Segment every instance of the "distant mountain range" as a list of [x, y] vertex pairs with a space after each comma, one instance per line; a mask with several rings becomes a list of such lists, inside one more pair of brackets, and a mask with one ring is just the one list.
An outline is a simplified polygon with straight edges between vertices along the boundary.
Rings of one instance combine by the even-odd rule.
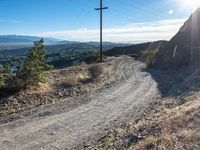
[[[42, 38], [41, 37], [33, 36], [29, 36], [13, 35], [0, 35], [0, 43], [5, 43], [3, 44], [8, 43], [6, 44], [13, 43], [11, 44], [16, 43], [33, 43], [33, 42], [38, 40]], [[52, 38], [44, 38], [44, 40], [48, 43], [52, 43], [52, 42], [54, 43], [60, 41], [60, 40]]]
[[[99, 42], [87, 42], [65, 41], [58, 41], [53, 39], [44, 38], [45, 42], [45, 46], [47, 51], [46, 59], [48, 62], [50, 64], [57, 68], [60, 68], [83, 62], [89, 62], [95, 57], [97, 53], [95, 52], [99, 51]], [[3, 40], [1, 41], [0, 46], [0, 64], [9, 64], [13, 63], [17, 64], [17, 62], [20, 62], [24, 57], [30, 51], [33, 46], [33, 42], [39, 40], [40, 38], [41, 37], [20, 36], [1, 36]], [[129, 44], [114, 43], [108, 42], [104, 42], [103, 45], [103, 50], [105, 51], [112, 48], [120, 46], [126, 46]]]
[[[3, 57], [22, 57], [29, 52], [29, 51], [33, 45], [33, 42], [41, 39], [41, 37], [31, 36], [10, 35], [0, 35], [0, 56]], [[43, 38], [45, 42], [45, 44], [48, 54], [53, 54], [64, 53], [70, 51], [81, 51], [79, 52], [88, 51], [95, 51], [99, 50], [99, 42], [86, 42], [68, 41], [64, 41], [56, 39], [50, 38]], [[103, 49], [104, 51], [118, 46], [126, 46], [130, 44], [125, 44], [108, 42], [104, 42], [103, 45]]]
[[[13, 35], [0, 35], [0, 56], [2, 51], [3, 50], [17, 50], [29, 48], [33, 46], [33, 42], [40, 40], [42, 37], [35, 36], [31, 36]], [[87, 46], [92, 47], [99, 47], [99, 42], [87, 42], [69, 41], [65, 41], [53, 38], [43, 38], [46, 46], [51, 49], [51, 45], [52, 47], [57, 49], [58, 47], [62, 50], [67, 47], [67, 48], [71, 46], [75, 49], [75, 47], [78, 48], [78, 46], [84, 47], [86, 48]], [[103, 44], [105, 49], [114, 48], [112, 47], [119, 46], [125, 46], [129, 44], [116, 43], [108, 42], [104, 42]]]
[[[8, 50], [21, 48], [30, 47], [32, 46], [34, 41], [37, 41], [41, 39], [43, 37], [31, 36], [14, 35], [0, 35], [0, 50]], [[51, 45], [55, 44], [60, 41], [60, 40], [52, 38], [43, 38], [45, 42], [46, 45]]]

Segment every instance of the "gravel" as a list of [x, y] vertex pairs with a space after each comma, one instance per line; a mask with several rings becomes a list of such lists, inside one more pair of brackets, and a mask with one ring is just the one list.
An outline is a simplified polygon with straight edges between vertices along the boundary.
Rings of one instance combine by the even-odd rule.
[[62, 100], [55, 104], [51, 104], [39, 107], [28, 112], [12, 115], [12, 117], [7, 116], [7, 117], [0, 118], [0, 120], [5, 120], [0, 123], [0, 131], [1, 135], [0, 140], [0, 145], [1, 149], [24, 150], [36, 150], [41, 149], [52, 150], [56, 149], [60, 150], [67, 149], [82, 149], [105, 136], [108, 131], [123, 123], [144, 111], [153, 100], [159, 96], [159, 92], [157, 88], [157, 84], [147, 72], [142, 71], [145, 66], [143, 63], [136, 61], [132, 58], [124, 56], [123, 57], [115, 58], [117, 62], [118, 66], [114, 76], [121, 79], [117, 82], [95, 93], [82, 96], [71, 100], [72, 101], [83, 102], [75, 107], [69, 107], [69, 101]]

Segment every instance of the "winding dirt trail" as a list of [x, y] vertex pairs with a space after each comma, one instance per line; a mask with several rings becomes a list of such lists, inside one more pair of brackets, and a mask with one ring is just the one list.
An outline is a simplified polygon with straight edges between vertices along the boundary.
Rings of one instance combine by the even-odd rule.
[[47, 115], [35, 115], [46, 111], [45, 109], [37, 110], [35, 113], [28, 116], [23, 116], [9, 123], [4, 123], [0, 125], [0, 149], [5, 150], [36, 150], [43, 149], [47, 150], [80, 149], [84, 144], [95, 139], [101, 138], [106, 133], [106, 129], [110, 129], [115, 125], [119, 124], [127, 120], [130, 114], [134, 117], [144, 110], [153, 99], [159, 95], [156, 83], [148, 73], [141, 70], [145, 65], [128, 57], [117, 57], [118, 67], [115, 75], [122, 79], [119, 83], [108, 88], [102, 90], [97, 93], [84, 97], [91, 100], [89, 103], [80, 106], [71, 110], [64, 110], [65, 106], [53, 105], [47, 108], [51, 113]]

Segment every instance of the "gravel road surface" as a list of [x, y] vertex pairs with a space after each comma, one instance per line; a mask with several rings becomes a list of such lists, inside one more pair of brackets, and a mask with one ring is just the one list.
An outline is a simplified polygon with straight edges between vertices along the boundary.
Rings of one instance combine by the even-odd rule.
[[27, 115], [20, 114], [18, 118], [6, 123], [6, 122], [0, 124], [0, 150], [38, 150], [42, 149], [47, 150], [79, 149], [81, 149], [88, 144], [103, 137], [109, 128], [111, 129], [115, 126], [128, 120], [130, 115], [132, 117], [136, 116], [146, 108], [147, 108], [149, 103], [159, 96], [156, 82], [152, 79], [151, 75], [144, 71], [142, 71], [145, 66], [143, 63], [136, 61], [129, 57], [124, 56], [122, 57], [115, 58], [117, 62], [118, 66], [115, 76], [121, 79], [120, 81], [112, 86], [103, 89], [96, 93], [83, 97], [83, 99], [89, 99], [88, 103], [86, 103], [72, 109], [65, 109], [65, 103], [51, 104], [47, 108], [43, 107], [36, 109], [34, 113]]

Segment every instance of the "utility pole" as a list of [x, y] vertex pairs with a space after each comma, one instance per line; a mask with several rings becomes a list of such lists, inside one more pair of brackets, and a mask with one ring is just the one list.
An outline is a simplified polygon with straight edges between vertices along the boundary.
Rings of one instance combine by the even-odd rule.
[[103, 29], [103, 23], [102, 25], [103, 17], [103, 11], [104, 9], [108, 9], [108, 7], [103, 7], [102, 0], [100, 0], [100, 8], [95, 8], [95, 10], [99, 10], [100, 12], [100, 62], [103, 62], [103, 50], [102, 45], [103, 47], [103, 41], [102, 43], [103, 37], [102, 39], [103, 36], [102, 29], [103, 31], [102, 27]]

